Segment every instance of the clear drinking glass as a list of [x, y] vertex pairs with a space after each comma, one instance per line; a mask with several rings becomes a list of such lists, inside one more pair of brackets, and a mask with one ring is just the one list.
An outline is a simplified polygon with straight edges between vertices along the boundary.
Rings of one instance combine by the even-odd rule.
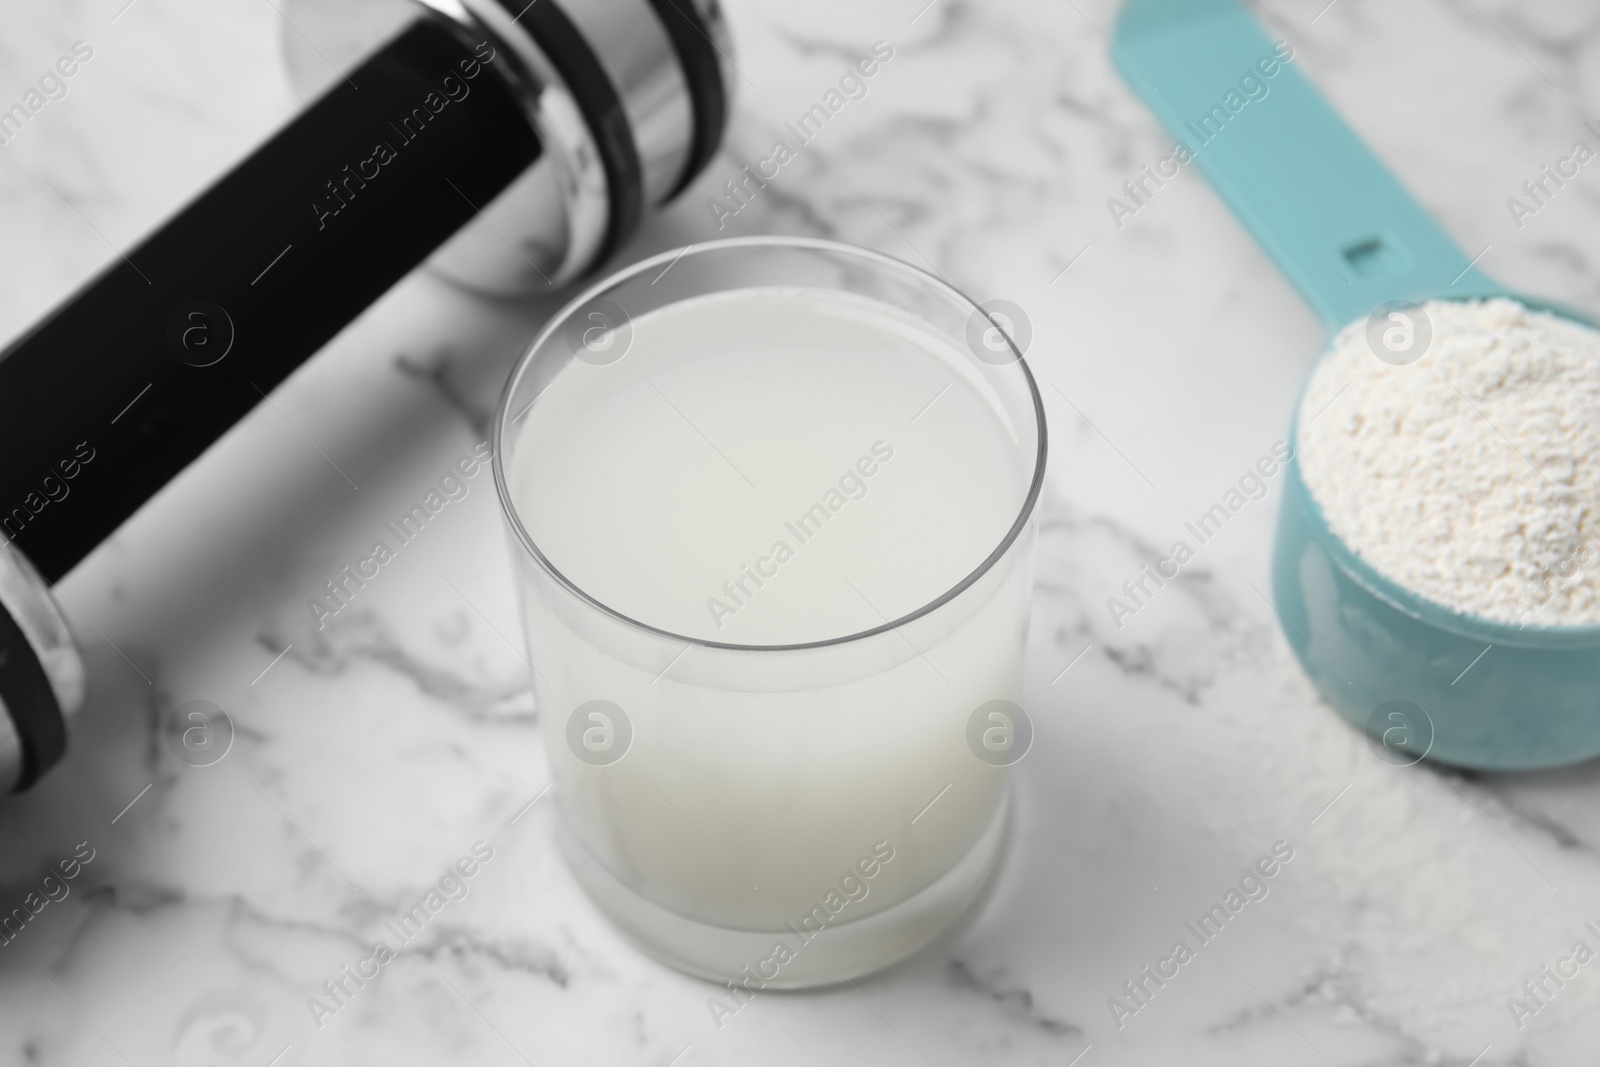
[[[1036, 526], [1034, 508], [1045, 470], [1046, 436], [1040, 393], [1001, 319], [940, 280], [897, 260], [836, 242], [757, 237], [698, 245], [636, 264], [580, 295], [545, 327], [511, 376], [496, 422], [494, 472], [511, 539], [535, 690], [558, 806], [558, 836], [569, 865], [594, 902], [640, 948], [671, 966], [748, 989], [801, 987], [841, 980], [886, 966], [923, 946], [980, 897], [1002, 853], [1009, 825], [1009, 766], [1025, 752], [1032, 730], [1020, 703]], [[699, 545], [739, 519], [756, 490], [793, 497], [801, 514], [819, 489], [769, 474], [814, 446], [781, 438], [782, 417], [750, 419], [738, 380], [766, 369], [811, 389], [836, 389], [843, 412], [863, 394], [886, 388], [903, 410], [881, 412], [885, 429], [839, 477], [837, 487], [866, 494], [830, 520], [831, 481], [819, 515], [842, 532], [782, 526], [803, 563], [730, 558], [727, 573], [741, 575], [706, 602], [763, 604], [783, 630], [782, 600], [822, 580], [803, 573], [846, 544], [848, 522], [912, 508], [918, 533], [894, 543], [851, 542], [863, 570], [842, 576], [862, 601], [839, 609], [855, 623], [783, 643], [742, 643], [719, 630], [684, 633], [619, 606], [680, 580], [671, 559], [610, 596], [594, 590], [652, 553], [676, 552], [690, 570]], [[649, 439], [628, 443], [629, 419], [598, 437], [570, 440], [550, 427], [590, 429], [612, 403], [657, 403], [690, 448], [703, 438], [707, 478], [727, 476], [727, 503], [686, 514], [640, 513], [634, 530], [611, 499], [593, 509], [551, 502], [529, 489], [582, 468], [596, 486], [661, 461]], [[704, 345], [725, 348], [710, 381], [739, 401], [710, 403], [693, 389], [698, 343], [665, 357], [650, 348], [668, 314], [688, 300], [748, 296], [770, 293], [783, 321], [720, 322]], [[908, 364], [903, 389], [878, 368], [856, 374], [837, 336], [838, 307], [882, 333], [938, 340], [928, 364]], [[958, 574], [903, 610], [868, 613], [881, 588], [917, 589], [918, 569], [957, 539], [993, 530]], [[826, 407], [801, 413], [823, 440], [854, 416]], [[618, 554], [578, 565], [578, 555], [601, 543]], [[749, 328], [749, 355], [726, 340]], [[584, 468], [599, 450], [613, 466]]]

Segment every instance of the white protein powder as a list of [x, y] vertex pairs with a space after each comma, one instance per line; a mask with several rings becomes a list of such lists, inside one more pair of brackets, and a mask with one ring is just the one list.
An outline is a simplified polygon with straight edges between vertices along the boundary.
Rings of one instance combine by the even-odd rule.
[[1450, 609], [1499, 621], [1545, 626], [1600, 623], [1600, 332], [1504, 298], [1469, 302], [1431, 301], [1422, 306], [1432, 326], [1432, 341], [1422, 359], [1403, 367], [1379, 360], [1368, 344], [1366, 319], [1346, 326], [1315, 370], [1302, 405], [1297, 447], [1303, 478], [1333, 530], [1352, 550], [1392, 580]]

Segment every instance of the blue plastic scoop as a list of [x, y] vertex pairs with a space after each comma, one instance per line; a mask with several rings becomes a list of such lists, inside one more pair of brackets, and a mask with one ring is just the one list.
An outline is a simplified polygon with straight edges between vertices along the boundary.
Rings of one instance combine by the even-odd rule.
[[[1184, 146], [1216, 191], [1321, 319], [1330, 337], [1353, 321], [1387, 317], [1395, 302], [1506, 296], [1593, 327], [1581, 313], [1511, 292], [1479, 271], [1345, 123], [1243, 7], [1234, 0], [1130, 0], [1122, 9], [1113, 36], [1113, 59], [1121, 74]], [[1383, 757], [1397, 763], [1426, 758], [1481, 769], [1537, 768], [1574, 763], [1600, 754], [1600, 626], [1518, 626], [1451, 611], [1386, 579], [1333, 534], [1295, 464], [1288, 464], [1275, 544], [1271, 584], [1287, 641], [1319, 692], [1336, 710], [1381, 741]], [[1296, 441], [1298, 410], [1289, 437]]]

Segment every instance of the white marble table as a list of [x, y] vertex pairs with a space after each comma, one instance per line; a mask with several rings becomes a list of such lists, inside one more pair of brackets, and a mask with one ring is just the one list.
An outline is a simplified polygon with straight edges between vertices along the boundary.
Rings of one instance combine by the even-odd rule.
[[[1160, 598], [1118, 630], [1103, 601], [1275, 442], [1321, 341], [1315, 321], [1195, 174], [1186, 174], [1119, 230], [1104, 203], [1169, 141], [1107, 63], [1110, 0], [881, 0], [875, 3], [732, 1], [730, 10], [745, 74], [728, 149], [697, 186], [625, 251], [629, 259], [717, 233], [706, 199], [875, 39], [897, 50], [871, 87], [722, 232], [826, 234], [934, 265], [971, 293], [1027, 308], [1054, 435], [1030, 652], [1037, 745], [1020, 767], [1018, 836], [991, 902], [961, 936], [853, 989], [761, 997], [719, 1031], [705, 1007], [712, 988], [641, 958], [600, 919], [553, 852], [548, 797], [519, 814], [547, 781], [495, 500], [485, 480], [324, 631], [314, 630], [305, 598], [478, 439], [509, 365], [551, 305], [482, 303], [422, 273], [407, 280], [118, 533], [61, 586], [93, 676], [92, 696], [67, 761], [29, 795], [0, 802], [0, 910], [12, 908], [82, 841], [95, 852], [70, 889], [0, 953], [0, 1064], [819, 1064], [1580, 1064], [1600, 1050], [1600, 965], [1585, 967], [1518, 1028], [1506, 1001], [1600, 924], [1600, 769], [1471, 777], [1387, 766], [1306, 688], [1262, 596], [1277, 493], [1243, 511]], [[1587, 172], [1519, 231], [1504, 202], [1600, 116], [1600, 15], [1584, 0], [1270, 0], [1261, 13], [1352, 122], [1487, 271], [1513, 284], [1600, 312], [1600, 172]], [[279, 16], [264, 0], [120, 0], [9, 0], [0, 48], [0, 98], [9, 103], [75, 39], [90, 41], [96, 56], [0, 158], [0, 334], [14, 335], [283, 120], [293, 106], [278, 61]], [[319, 1030], [305, 1002], [476, 839], [495, 849], [470, 892]], [[1107, 1004], [1279, 840], [1294, 850], [1269, 887], [1119, 1028]], [[226, 707], [240, 731], [229, 756], [208, 769], [179, 764], [157, 735], [162, 716], [193, 698]]]

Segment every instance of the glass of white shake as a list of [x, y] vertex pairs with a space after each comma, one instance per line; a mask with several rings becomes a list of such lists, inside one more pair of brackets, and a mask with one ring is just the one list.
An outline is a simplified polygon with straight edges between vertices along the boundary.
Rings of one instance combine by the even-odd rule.
[[1046, 430], [1039, 392], [1000, 315], [990, 315], [943, 281], [895, 259], [828, 241], [759, 237], [698, 245], [637, 264], [582, 294], [545, 327], [512, 375], [496, 424], [494, 471], [510, 532], [537, 702], [559, 807], [559, 839], [573, 872], [600, 909], [641, 948], [669, 964], [728, 984], [717, 1005], [732, 1014], [759, 990], [835, 982], [888, 965], [927, 943], [981, 895], [1008, 834], [1008, 767], [1025, 752], [1032, 729], [1019, 704]]

